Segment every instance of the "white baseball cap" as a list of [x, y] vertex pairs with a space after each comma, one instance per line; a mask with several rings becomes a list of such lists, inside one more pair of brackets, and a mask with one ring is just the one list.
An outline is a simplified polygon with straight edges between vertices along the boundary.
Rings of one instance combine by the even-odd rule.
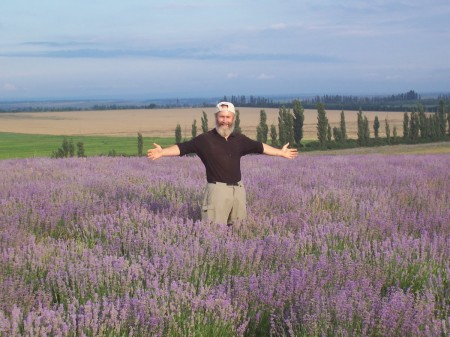
[[234, 114], [235, 114], [235, 108], [233, 104], [229, 102], [221, 102], [217, 104], [216, 109], [217, 107], [216, 112], [230, 112]]

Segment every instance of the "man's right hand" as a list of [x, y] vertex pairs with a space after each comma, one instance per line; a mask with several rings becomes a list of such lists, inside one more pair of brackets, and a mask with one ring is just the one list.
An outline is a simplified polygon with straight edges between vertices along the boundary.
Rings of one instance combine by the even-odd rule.
[[155, 148], [153, 149], [149, 149], [147, 153], [147, 158], [150, 159], [154, 160], [158, 159], [162, 157], [179, 156], [180, 154], [180, 150], [178, 146], [179, 145], [173, 145], [169, 147], [162, 149], [160, 145], [153, 143], [153, 144]]
[[158, 158], [162, 157], [162, 150], [161, 146], [155, 143], [153, 143], [153, 144], [155, 148], [153, 149], [149, 149], [147, 153], [147, 158], [153, 160], [160, 159]]

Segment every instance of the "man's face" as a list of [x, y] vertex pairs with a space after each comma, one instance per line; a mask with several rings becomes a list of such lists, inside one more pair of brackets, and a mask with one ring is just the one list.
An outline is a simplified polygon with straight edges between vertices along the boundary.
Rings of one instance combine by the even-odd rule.
[[222, 137], [227, 137], [233, 132], [234, 128], [234, 121], [235, 117], [233, 113], [226, 111], [221, 111], [216, 114], [216, 129], [218, 132]]

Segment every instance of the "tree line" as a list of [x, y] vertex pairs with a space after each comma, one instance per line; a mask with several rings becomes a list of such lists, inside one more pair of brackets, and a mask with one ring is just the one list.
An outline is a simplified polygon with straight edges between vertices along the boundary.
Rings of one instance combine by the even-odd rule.
[[[326, 95], [301, 98], [302, 106], [307, 109], [315, 109], [318, 103], [324, 103], [329, 109], [336, 110], [356, 110], [360, 109], [374, 111], [409, 111], [418, 104], [422, 104], [426, 112], [437, 112], [440, 100], [448, 101], [450, 98], [450, 94], [440, 94], [436, 97], [424, 98], [412, 89], [407, 92], [398, 94], [374, 96], [338, 95]], [[288, 108], [293, 108], [291, 99], [289, 102], [282, 102], [280, 99], [276, 100], [261, 97], [238, 95], [234, 95], [230, 97], [224, 96], [222, 100], [231, 102], [237, 106], [248, 107], [261, 107], [274, 108], [278, 107], [282, 104]]]
[[[267, 122], [267, 115], [264, 109], [260, 110], [260, 118], [256, 130], [256, 139], [264, 143], [269, 143], [273, 146], [282, 146], [287, 143], [294, 147], [304, 150], [316, 150], [400, 144], [412, 144], [422, 142], [429, 142], [450, 140], [450, 102], [440, 101], [436, 113], [426, 113], [423, 105], [419, 103], [411, 112], [405, 112], [403, 120], [403, 134], [399, 135], [396, 125], [391, 129], [389, 121], [386, 117], [383, 123], [375, 116], [372, 126], [360, 107], [357, 116], [357, 138], [352, 140], [348, 137], [344, 110], [341, 111], [339, 126], [332, 128], [328, 120], [324, 103], [320, 102], [316, 103], [317, 115], [317, 140], [302, 143], [304, 134], [303, 130], [305, 117], [303, 103], [296, 99], [291, 102], [288, 106], [279, 107], [278, 124], [273, 123], [269, 126]], [[75, 157], [75, 152], [78, 157], [85, 157], [84, 143], [79, 141], [76, 145], [76, 152], [73, 141], [64, 137], [61, 147], [52, 153], [50, 157], [57, 158]], [[203, 134], [209, 131], [208, 116], [203, 110], [200, 120], [200, 130]], [[142, 134], [138, 132], [137, 141], [137, 156], [144, 156], [143, 150], [144, 142]], [[175, 128], [175, 142], [180, 143], [187, 140], [183, 139], [181, 126], [178, 122]], [[194, 119], [191, 126], [191, 138], [197, 137], [198, 133], [197, 119]], [[236, 109], [235, 124], [235, 132], [241, 132], [239, 109]], [[107, 156], [122, 155], [111, 149]], [[380, 129], [384, 125], [385, 137], [380, 137]]]
[[[440, 100], [437, 113], [426, 113], [423, 105], [419, 103], [412, 111], [404, 113], [403, 130], [403, 135], [399, 135], [396, 125], [392, 130], [388, 118], [381, 122], [377, 115], [375, 116], [372, 126], [360, 107], [357, 116], [357, 139], [348, 138], [344, 109], [340, 114], [340, 122], [338, 127], [331, 127], [327, 117], [324, 103], [320, 102], [316, 103], [317, 113], [317, 141], [310, 141], [303, 145], [304, 107], [300, 100], [293, 100], [289, 106], [279, 107], [278, 124], [267, 125], [267, 114], [263, 108], [260, 112], [260, 119], [256, 129], [256, 137], [258, 141], [276, 146], [282, 146], [288, 142], [292, 146], [306, 150], [360, 147], [365, 146], [375, 146], [405, 143], [410, 144], [421, 142], [428, 142], [450, 140], [450, 104]], [[203, 110], [201, 121], [201, 133], [209, 132], [207, 115]], [[180, 123], [176, 125], [175, 132], [175, 140], [178, 144], [183, 141]], [[237, 108], [236, 113], [235, 132], [241, 132], [239, 111]], [[191, 132], [192, 139], [197, 136], [197, 120], [193, 120]], [[380, 129], [384, 126], [385, 137], [380, 137]]]
[[304, 108], [313, 109], [320, 103], [325, 104], [329, 109], [338, 110], [342, 109], [347, 110], [358, 110], [359, 108], [369, 111], [409, 111], [418, 104], [422, 104], [426, 112], [437, 112], [441, 100], [448, 101], [450, 98], [450, 94], [440, 94], [434, 97], [423, 97], [413, 90], [407, 92], [398, 94], [370, 96], [342, 95], [332, 95], [298, 96], [273, 97], [237, 95], [225, 96], [220, 99], [214, 98], [208, 99], [209, 103], [202, 99], [170, 100], [162, 104], [162, 101], [148, 104], [144, 103], [93, 103], [88, 107], [84, 106], [86, 103], [81, 104], [85, 107], [80, 106], [80, 102], [72, 102], [62, 103], [62, 102], [43, 104], [36, 105], [22, 104], [17, 103], [9, 107], [0, 105], [0, 112], [29, 112], [64, 111], [119, 110], [144, 109], [202, 107], [212, 107], [217, 100], [229, 101], [237, 106], [246, 107], [256, 107], [277, 108], [282, 105], [288, 108], [293, 108], [292, 103], [293, 99], [301, 100]]

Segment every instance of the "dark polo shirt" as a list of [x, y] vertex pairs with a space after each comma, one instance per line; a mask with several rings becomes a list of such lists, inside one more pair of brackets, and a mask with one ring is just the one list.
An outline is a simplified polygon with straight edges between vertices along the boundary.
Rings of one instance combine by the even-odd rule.
[[263, 153], [263, 143], [255, 141], [239, 133], [232, 133], [227, 140], [223, 137], [219, 135], [215, 129], [196, 137], [189, 141], [177, 144], [180, 150], [180, 156], [192, 153], [197, 154], [200, 158], [205, 166], [207, 179], [208, 183], [217, 182], [221, 182], [231, 184], [241, 181], [240, 159], [242, 156], [253, 153]]

